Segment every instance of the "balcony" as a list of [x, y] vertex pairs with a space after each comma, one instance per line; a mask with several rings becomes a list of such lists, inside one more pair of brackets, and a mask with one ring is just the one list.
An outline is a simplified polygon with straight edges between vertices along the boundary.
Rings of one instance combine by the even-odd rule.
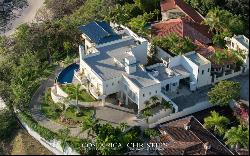
[[89, 86], [89, 92], [98, 100], [102, 99], [105, 95], [100, 92], [100, 89], [97, 88], [91, 84]]
[[83, 85], [87, 83], [88, 82], [87, 78], [84, 74], [84, 73], [79, 70], [75, 70], [74, 73], [75, 78]]

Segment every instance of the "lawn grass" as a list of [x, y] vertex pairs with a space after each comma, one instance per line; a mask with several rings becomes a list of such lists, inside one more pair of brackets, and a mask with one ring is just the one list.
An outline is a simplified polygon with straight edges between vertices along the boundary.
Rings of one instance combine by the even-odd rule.
[[59, 118], [62, 112], [62, 110], [59, 106], [58, 104], [54, 103], [51, 97], [50, 93], [50, 89], [48, 89], [45, 93], [45, 94], [41, 107], [41, 111], [47, 118], [55, 120]]
[[60, 108], [59, 104], [54, 103], [51, 97], [50, 93], [50, 89], [48, 89], [45, 94], [41, 107], [41, 110], [44, 115], [48, 118], [61, 123], [60, 118], [62, 114], [65, 118], [73, 120], [74, 122], [81, 123], [86, 123], [86, 125], [89, 125], [89, 122], [92, 122], [92, 117], [94, 113], [94, 110], [89, 108], [81, 108], [80, 110], [80, 114], [82, 115], [77, 115], [77, 111], [76, 108], [72, 107], [69, 108], [65, 111], [62, 110], [62, 108]]
[[[77, 99], [76, 98], [76, 87], [73, 85], [62, 85], [61, 87], [63, 90], [64, 91], [68, 94], [69, 94], [69, 98], [73, 100]], [[97, 101], [85, 90], [81, 90], [78, 95], [78, 100], [84, 102], [92, 102]]]
[[82, 114], [81, 116], [77, 116], [76, 113], [76, 109], [71, 107], [72, 108], [68, 108], [67, 110], [64, 114], [66, 118], [68, 118], [73, 119], [71, 120], [78, 122], [76, 121], [83, 122], [88, 119], [91, 118], [92, 118], [92, 116], [94, 112], [94, 110], [92, 109], [85, 108], [81, 109]]

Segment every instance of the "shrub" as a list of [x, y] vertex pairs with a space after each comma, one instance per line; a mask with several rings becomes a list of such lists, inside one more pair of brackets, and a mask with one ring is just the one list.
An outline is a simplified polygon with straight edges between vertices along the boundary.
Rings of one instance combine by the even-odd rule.
[[153, 129], [145, 129], [144, 134], [144, 136], [148, 138], [152, 138], [158, 136], [159, 136], [159, 132], [157, 130]]

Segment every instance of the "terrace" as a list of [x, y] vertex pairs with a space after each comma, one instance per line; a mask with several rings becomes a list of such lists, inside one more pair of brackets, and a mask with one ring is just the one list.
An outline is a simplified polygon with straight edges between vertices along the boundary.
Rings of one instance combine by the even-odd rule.
[[196, 53], [189, 53], [191, 54], [186, 54], [185, 57], [186, 57], [196, 64], [198, 66], [204, 65], [210, 63], [208, 61], [203, 58], [202, 57], [200, 54]]

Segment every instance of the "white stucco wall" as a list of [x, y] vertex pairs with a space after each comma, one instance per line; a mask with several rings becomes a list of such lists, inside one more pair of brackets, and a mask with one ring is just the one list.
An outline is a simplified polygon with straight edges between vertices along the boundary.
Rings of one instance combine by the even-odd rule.
[[172, 56], [165, 51], [159, 47], [157, 45], [156, 49], [157, 53], [156, 51], [156, 59], [157, 57], [160, 61], [162, 58], [172, 58]]
[[134, 55], [136, 58], [140, 63], [141, 64], [147, 64], [147, 55], [148, 43], [149, 42], [145, 41], [135, 47], [131, 50]]
[[85, 50], [87, 50], [92, 47], [94, 46], [94, 42], [93, 44], [88, 37], [86, 35], [82, 34], [82, 38], [86, 41], [84, 42], [85, 48]]
[[[204, 64], [206, 65], [199, 66], [199, 71], [197, 79], [198, 79], [197, 86], [198, 88], [201, 87], [211, 84], [212, 79], [211, 74], [211, 64]], [[202, 75], [202, 71], [204, 71], [203, 73]]]
[[[244, 63], [247, 69], [249, 69], [249, 49], [236, 40], [233, 36], [231, 39], [231, 41], [230, 45], [227, 45], [229, 49], [239, 50], [237, 49], [239, 49], [245, 52], [246, 59], [245, 57], [244, 62]], [[248, 43], [249, 43], [249, 39], [245, 38], [247, 41], [248, 39]]]
[[[161, 92], [161, 84], [159, 83], [156, 84], [148, 87], [142, 88], [140, 89], [139, 94], [139, 107], [138, 109], [139, 111], [145, 108], [145, 101], [149, 100], [152, 96], [159, 96]], [[143, 95], [144, 93], [144, 97]]]
[[191, 77], [190, 75], [191, 80], [197, 82], [197, 80], [199, 72], [198, 73], [199, 67], [197, 65], [190, 60], [184, 56], [182, 57], [182, 61], [181, 61], [183, 66], [191, 73]]
[[[138, 86], [137, 86], [125, 76], [123, 76], [122, 78], [122, 82], [126, 87], [127, 85], [127, 88], [135, 94], [136, 94], [135, 101], [138, 106], [139, 104], [139, 92], [140, 90]], [[126, 92], [125, 88], [122, 88], [125, 86], [121, 86], [121, 91]], [[138, 108], [139, 110], [139, 105]]]
[[103, 81], [103, 86], [104, 94], [106, 95], [110, 95], [116, 93], [118, 93], [120, 89], [121, 81], [121, 76], [114, 78], [109, 80]]
[[81, 60], [80, 62], [80, 66], [81, 70], [83, 69], [84, 71], [84, 75], [88, 77], [89, 77], [90, 83], [94, 85], [94, 87], [97, 87], [95, 88], [99, 87], [99, 90], [102, 95], [104, 93], [103, 86], [103, 82], [101, 78], [87, 65], [85, 61]]

